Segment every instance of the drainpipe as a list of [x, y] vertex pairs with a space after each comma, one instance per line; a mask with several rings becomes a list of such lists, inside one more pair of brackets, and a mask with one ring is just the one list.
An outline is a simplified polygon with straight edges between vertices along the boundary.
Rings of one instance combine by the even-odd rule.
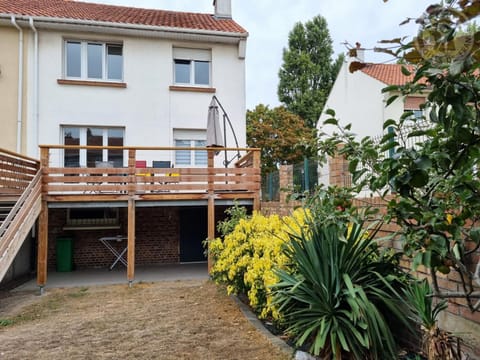
[[18, 29], [19, 33], [19, 47], [18, 54], [19, 58], [18, 63], [19, 70], [18, 81], [18, 85], [17, 118], [17, 140], [16, 149], [17, 153], [21, 153], [22, 147], [22, 126], [23, 88], [23, 31], [20, 26], [16, 23], [15, 16], [11, 15], [11, 21], [12, 25]]
[[39, 64], [38, 41], [38, 32], [34, 25], [34, 21], [32, 17], [29, 17], [29, 23], [30, 27], [34, 33], [34, 50], [33, 89], [33, 123], [35, 124], [34, 131], [33, 130], [35, 140], [36, 140], [34, 156], [38, 155], [39, 135], [39, 103], [38, 99], [39, 93]]

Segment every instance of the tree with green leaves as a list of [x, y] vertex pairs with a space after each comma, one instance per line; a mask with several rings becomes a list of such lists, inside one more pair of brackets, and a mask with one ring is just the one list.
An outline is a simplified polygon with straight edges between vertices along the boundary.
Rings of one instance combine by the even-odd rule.
[[259, 104], [252, 110], [247, 110], [247, 142], [248, 146], [261, 148], [262, 164], [262, 173], [264, 174], [276, 170], [278, 164], [291, 164], [303, 161], [304, 156], [314, 156], [316, 139], [314, 130], [306, 126], [300, 117], [290, 112], [281, 106], [271, 109], [263, 104]]
[[304, 119], [306, 126], [316, 128], [317, 123], [341, 65], [343, 61], [343, 55], [339, 56], [336, 61], [332, 61], [333, 52], [331, 39], [326, 20], [321, 16], [317, 16], [303, 24], [298, 22], [289, 34], [288, 47], [283, 52], [283, 64], [279, 72], [278, 98], [288, 110]]
[[[424, 14], [414, 21], [420, 24], [420, 32], [410, 41], [403, 43], [402, 38], [389, 41], [399, 47], [383, 50], [413, 66], [402, 68], [405, 75], [413, 74], [413, 81], [403, 86], [391, 86], [384, 89], [386, 94], [394, 94], [386, 103], [391, 104], [398, 96], [426, 94], [427, 117], [419, 121], [406, 111], [399, 119], [388, 119], [383, 126], [390, 129], [379, 142], [369, 137], [359, 140], [351, 133], [350, 126], [340, 127], [337, 135], [322, 143], [322, 149], [332, 154], [339, 144], [344, 144], [340, 151], [350, 162], [349, 170], [358, 189], [367, 187], [376, 192], [387, 201], [387, 219], [395, 222], [400, 226], [399, 234], [403, 242], [404, 253], [413, 260], [414, 269], [421, 264], [430, 270], [435, 296], [442, 298], [464, 298], [472, 311], [480, 310], [480, 292], [476, 290], [480, 284], [480, 264], [478, 260], [478, 250], [480, 246], [480, 180], [479, 175], [480, 153], [480, 33], [474, 26], [473, 31], [462, 31], [480, 12], [480, 2], [476, 0], [460, 0], [441, 3], [429, 6]], [[454, 270], [462, 281], [458, 291], [447, 291], [439, 287], [438, 273], [447, 274]], [[333, 111], [329, 110], [331, 117], [326, 123], [338, 124]]]

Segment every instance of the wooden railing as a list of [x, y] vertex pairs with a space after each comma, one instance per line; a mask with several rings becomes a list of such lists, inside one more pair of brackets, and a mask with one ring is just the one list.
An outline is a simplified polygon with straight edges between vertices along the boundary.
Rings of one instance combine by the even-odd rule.
[[29, 185], [39, 170], [40, 164], [38, 160], [31, 158], [0, 148], [0, 195], [21, 194]]
[[[260, 190], [260, 153], [258, 149], [226, 149], [230, 151], [246, 151], [247, 155], [238, 161], [235, 168], [215, 167], [214, 155], [219, 149], [215, 148], [133, 147], [103, 147], [46, 145], [41, 147], [41, 160], [43, 175], [43, 191], [52, 201], [60, 201], [68, 195], [87, 199], [100, 195], [107, 196], [126, 197], [134, 195], [145, 197], [174, 197], [180, 194], [187, 195], [204, 194], [208, 192], [258, 194]], [[75, 150], [82, 151], [95, 150], [123, 152], [126, 166], [122, 167], [64, 167], [62, 153], [66, 150]], [[178, 150], [195, 151], [203, 150], [208, 152], [208, 165], [204, 167], [190, 167], [156, 168], [149, 166], [142, 168], [136, 166], [137, 160], [152, 159], [170, 159], [173, 152]], [[245, 158], [250, 161], [241, 160]]]
[[6, 217], [1, 223], [0, 228], [0, 281], [2, 280], [28, 234], [34, 225], [41, 209], [41, 174], [38, 161], [0, 148], [0, 200], [10, 203], [14, 200], [14, 204]]

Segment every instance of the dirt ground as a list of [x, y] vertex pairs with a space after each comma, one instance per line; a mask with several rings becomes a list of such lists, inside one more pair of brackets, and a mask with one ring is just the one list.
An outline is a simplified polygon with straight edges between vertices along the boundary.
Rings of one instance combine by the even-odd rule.
[[235, 303], [223, 290], [209, 282], [199, 280], [135, 284], [131, 289], [125, 285], [103, 286], [84, 288], [50, 289], [42, 296], [32, 293], [8, 293], [0, 298], [0, 359], [202, 359], [290, 359], [290, 355], [273, 345], [248, 322]]

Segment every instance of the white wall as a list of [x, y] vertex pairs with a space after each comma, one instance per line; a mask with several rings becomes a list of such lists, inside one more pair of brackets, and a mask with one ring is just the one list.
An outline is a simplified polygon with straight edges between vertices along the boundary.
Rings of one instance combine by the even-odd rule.
[[[358, 139], [368, 136], [375, 137], [383, 135], [383, 123], [387, 120], [391, 118], [398, 120], [402, 114], [404, 109], [404, 105], [403, 101], [400, 97], [387, 107], [385, 107], [386, 101], [390, 95], [382, 93], [382, 89], [388, 86], [384, 83], [377, 80], [361, 71], [352, 73], [348, 70], [349, 65], [346, 61], [342, 66], [326, 103], [325, 109], [320, 118], [318, 125], [319, 130], [329, 134], [335, 131], [335, 127], [331, 125], [323, 126], [323, 122], [331, 117], [324, 112], [328, 109], [334, 109], [337, 118], [342, 126], [352, 124], [351, 131], [356, 134]], [[328, 169], [321, 169], [319, 181], [324, 184], [328, 184]]]
[[[403, 111], [403, 101], [399, 98], [385, 109], [385, 103], [388, 95], [382, 94], [382, 89], [387, 85], [367, 75], [361, 71], [350, 73], [348, 69], [348, 63], [344, 63], [333, 86], [324, 110], [333, 109], [336, 113], [336, 117], [342, 125], [352, 123], [352, 131], [360, 138], [367, 136], [377, 136], [383, 134], [383, 122], [390, 118], [398, 119]], [[321, 123], [330, 117], [323, 112], [319, 122], [319, 128], [330, 134], [333, 128], [330, 126], [322, 127]]]
[[[173, 85], [173, 71], [172, 48], [176, 46], [203, 48], [212, 50], [212, 87], [216, 88], [216, 95], [222, 103], [233, 123], [241, 147], [245, 146], [245, 67], [244, 60], [238, 59], [238, 49], [236, 44], [229, 45], [183, 42], [179, 43], [161, 39], [111, 36], [104, 36], [97, 34], [74, 34], [42, 31], [40, 37], [40, 88], [39, 92], [40, 116], [39, 144], [62, 144], [60, 125], [125, 126], [125, 145], [138, 146], [173, 146], [173, 128], [198, 129], [206, 129], [208, 107], [213, 94], [207, 93], [170, 91], [169, 86]], [[63, 42], [65, 38], [77, 38], [81, 40], [123, 41], [124, 78], [127, 88], [120, 88], [70, 85], [59, 85], [56, 80], [62, 78], [63, 54]], [[233, 138], [229, 135], [227, 146], [234, 146]]]

